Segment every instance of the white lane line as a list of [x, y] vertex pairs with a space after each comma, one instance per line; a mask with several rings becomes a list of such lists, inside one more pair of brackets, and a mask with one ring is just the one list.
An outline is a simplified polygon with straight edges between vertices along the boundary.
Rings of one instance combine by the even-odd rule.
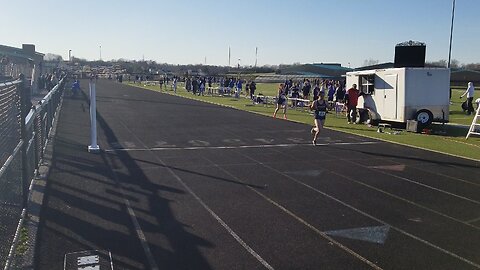
[[366, 169], [370, 171], [373, 171], [396, 178], [400, 180], [412, 183], [416, 185], [424, 187], [438, 192], [470, 202], [476, 204], [480, 205], [480, 201], [475, 200], [461, 195], [455, 194], [451, 192], [434, 187], [408, 178], [393, 174], [380, 169], [376, 169], [348, 159], [342, 158], [337, 158], [342, 161], [350, 163]]
[[[260, 192], [254, 188], [246, 184], [246, 187], [261, 197], [293, 218], [313, 231], [321, 237], [332, 243], [344, 251], [370, 266], [374, 269], [383, 269], [364, 257], [352, 250], [342, 244], [318, 229], [314, 226], [309, 223], [272, 199]], [[227, 174], [231, 177], [240, 182], [245, 183], [244, 181], [229, 172], [215, 163], [206, 158], [204, 158], [213, 164], [217, 168]]]
[[130, 216], [135, 227], [135, 232], [136, 230], [137, 235], [141, 241], [142, 247], [144, 250], [146, 254], [147, 259], [150, 265], [152, 270], [159, 270], [159, 268], [156, 263], [154, 259], [153, 255], [149, 247], [149, 245], [145, 235], [143, 231], [142, 230], [134, 211], [131, 206], [129, 200], [128, 200], [124, 198], [125, 202], [127, 206], [128, 212]]
[[117, 175], [113, 169], [107, 161], [105, 161], [110, 169], [115, 180], [121, 193], [121, 196], [127, 208], [127, 211], [131, 219], [135, 229], [136, 234], [140, 241], [146, 257], [150, 266], [150, 269], [155, 270], [159, 270], [159, 268], [155, 261], [154, 257], [149, 247], [149, 245], [145, 235], [142, 230], [134, 211], [131, 205], [129, 200], [124, 196], [125, 192], [121, 185]]
[[245, 157], [289, 179], [299, 184], [328, 198], [356, 212], [380, 223], [389, 226], [396, 231], [409, 237], [420, 242], [437, 250], [457, 259], [477, 268], [480, 269], [480, 265], [465, 258], [452, 252], [442, 248], [428, 241], [414, 235], [408, 232], [390, 224], [363, 211], [324, 192], [297, 179], [259, 161], [252, 158], [246, 155], [242, 155]]
[[388, 175], [401, 180], [415, 184], [438, 192], [470, 202], [476, 204], [480, 205], [480, 201], [475, 200], [467, 197], [455, 194], [435, 187], [404, 177], [393, 174], [377, 169], [361, 165], [360, 163], [354, 162], [348, 160], [342, 159], [343, 160], [371, 170], [373, 170], [382, 174]]
[[[476, 186], [480, 187], [480, 183], [473, 182], [468, 180], [466, 180], [456, 177], [444, 174], [445, 173], [440, 173], [428, 170], [429, 169], [420, 168], [420, 166], [407, 165], [407, 167], [424, 172], [435, 175], [443, 177], [448, 178], [455, 181], [465, 183]], [[397, 163], [397, 164], [401, 164], [401, 163], [395, 160], [391, 159], [390, 161]], [[424, 167], [430, 167], [428, 166], [421, 166]], [[437, 166], [439, 165], [435, 165], [433, 166]]]
[[475, 226], [471, 224], [468, 224], [472, 222], [466, 222], [442, 213], [438, 211], [432, 209], [421, 205], [409, 200], [396, 195], [375, 187], [373, 186], [360, 181], [358, 181], [352, 178], [341, 174], [334, 171], [327, 171], [347, 180], [363, 186], [381, 193], [396, 199], [407, 203], [430, 212], [451, 220], [462, 224], [476, 229], [480, 229], [480, 227]]
[[[271, 270], [275, 269], [255, 251], [236, 233], [228, 225], [189, 187], [186, 184], [180, 177], [157, 156], [153, 154], [153, 151], [150, 151], [153, 157], [164, 167], [168, 170], [168, 171], [197, 201], [223, 228], [227, 230], [227, 231], [241, 246], [261, 263], [265, 268]], [[121, 121], [119, 121], [122, 125], [126, 129], [142, 144], [146, 147], [142, 140], [134, 133]]]
[[271, 270], [275, 269], [267, 262], [255, 251], [244, 241], [240, 237], [236, 232], [232, 229], [201, 199], [194, 191], [190, 189], [178, 175], [169, 168], [168, 169], [169, 171], [184, 188], [201, 204], [204, 209], [208, 211], [213, 218], [223, 227], [224, 227], [231, 236], [246, 250], [262, 264], [266, 268]]
[[[336, 175], [347, 180], [352, 182], [366, 187], [396, 199], [407, 203], [430, 212], [451, 220], [476, 229], [480, 229], [480, 227], [473, 225], [471, 221], [464, 221], [440, 212], [425, 206], [418, 204], [415, 202], [386, 191], [373, 186], [361, 181], [356, 180], [348, 176], [341, 174], [331, 170], [327, 170], [325, 171]], [[283, 155], [285, 153], [279, 152], [278, 153]], [[269, 163], [263, 163], [266, 164], [271, 164]], [[292, 173], [284, 172], [290, 174]], [[295, 159], [299, 160], [298, 158]]]
[[479, 218], [478, 218], [473, 219], [465, 222], [469, 223], [474, 223], [478, 221], [480, 221], [480, 216]]
[[[232, 146], [210, 146], [188, 147], [164, 147], [142, 148], [122, 148], [108, 149], [104, 152], [128, 151], [155, 151], [178, 150], [206, 150], [239, 149], [262, 148], [280, 148], [284, 147], [307, 146], [311, 146], [311, 143], [305, 143], [303, 144], [272, 144], [254, 145]], [[378, 144], [383, 142], [366, 141], [368, 142], [362, 142], [350, 143], [346, 142], [340, 143], [322, 143], [324, 144], [317, 143], [317, 146], [343, 145], [365, 145]]]

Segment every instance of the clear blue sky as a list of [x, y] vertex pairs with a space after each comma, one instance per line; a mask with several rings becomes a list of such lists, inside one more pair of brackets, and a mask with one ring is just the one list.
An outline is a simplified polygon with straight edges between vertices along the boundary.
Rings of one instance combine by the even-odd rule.
[[[201, 1], [187, 0], [153, 0], [149, 1], [99, 0], [15, 0], [0, 0], [1, 11], [0, 22], [0, 44], [18, 47], [23, 43], [34, 43], [39, 52], [61, 54], [66, 60], [70, 49], [74, 56], [91, 60], [98, 59], [102, 46], [102, 59], [107, 60], [122, 58], [136, 60], [147, 59], [174, 64], [204, 63], [206, 56], [207, 64], [228, 65], [228, 47], [231, 47], [232, 65], [236, 65], [240, 57], [242, 65], [253, 65], [255, 58], [255, 46], [259, 48], [258, 65], [286, 63], [339, 62], [346, 66], [350, 63], [352, 67], [359, 66], [368, 58], [382, 62], [393, 61], [395, 44], [409, 40], [424, 41], [427, 45], [427, 61], [434, 61], [448, 58], [448, 50], [452, 0], [206, 0]], [[452, 58], [464, 63], [480, 62], [480, 24], [479, 20], [480, 0], [457, 0]]]

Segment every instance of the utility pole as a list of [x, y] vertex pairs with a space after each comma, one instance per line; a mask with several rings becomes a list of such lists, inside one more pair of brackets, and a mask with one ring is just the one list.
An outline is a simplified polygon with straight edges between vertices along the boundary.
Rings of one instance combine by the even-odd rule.
[[228, 65], [230, 68], [231, 64], [231, 50], [229, 45], [228, 50]]
[[255, 50], [255, 63], [254, 67], [256, 68], [257, 67], [258, 55], [258, 47], [256, 47]]
[[447, 68], [450, 68], [451, 66], [451, 56], [452, 44], [453, 32], [454, 24], [455, 6], [456, 0], [453, 0], [452, 9], [451, 24], [450, 35], [449, 52]]

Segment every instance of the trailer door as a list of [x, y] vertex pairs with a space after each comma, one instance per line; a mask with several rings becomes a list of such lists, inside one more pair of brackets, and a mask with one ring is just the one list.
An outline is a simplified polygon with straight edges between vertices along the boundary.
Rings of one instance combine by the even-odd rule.
[[384, 87], [384, 103], [383, 101], [384, 113], [383, 118], [390, 120], [396, 120], [397, 118], [397, 85], [398, 75], [396, 74], [392, 74], [390, 75], [386, 75], [384, 79], [385, 84]]

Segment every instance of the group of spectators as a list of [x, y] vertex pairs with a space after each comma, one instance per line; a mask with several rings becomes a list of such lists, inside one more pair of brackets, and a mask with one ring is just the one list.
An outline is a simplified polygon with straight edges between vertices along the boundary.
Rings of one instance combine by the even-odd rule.
[[[293, 102], [297, 106], [299, 102], [303, 103], [302, 99], [314, 103], [320, 99], [324, 99], [326, 96], [326, 110], [331, 110], [335, 108], [338, 103], [342, 104], [347, 110], [347, 119], [348, 123], [356, 123], [358, 99], [362, 94], [354, 83], [351, 88], [346, 90], [345, 82], [330, 80], [323, 80], [317, 79], [313, 81], [313, 87], [309, 79], [305, 79], [302, 81], [293, 82], [292, 80], [287, 80], [279, 86], [277, 98], [277, 107], [273, 115], [275, 118], [279, 109], [283, 106], [284, 117], [286, 120], [286, 110], [287, 106], [286, 101], [288, 97], [298, 99]], [[313, 99], [310, 98], [313, 93]]]
[[255, 94], [256, 88], [256, 83], [252, 80], [253, 81], [248, 81], [231, 77], [191, 77], [193, 78], [187, 77], [185, 80], [185, 89], [189, 92], [191, 92], [196, 95], [204, 95], [206, 90], [209, 89], [209, 92], [213, 90], [213, 85], [216, 84], [218, 85], [218, 94], [225, 94], [229, 95], [233, 94], [238, 99], [243, 92], [243, 87], [245, 87], [245, 95], [253, 99]]
[[[347, 91], [345, 85], [345, 81], [318, 79], [311, 80], [306, 78], [298, 81], [286, 80], [280, 87], [277, 99], [288, 98], [296, 98], [295, 105], [300, 106], [304, 104], [304, 101], [314, 101], [319, 99], [321, 93], [325, 95], [328, 106], [328, 110], [334, 109], [336, 103], [345, 104], [347, 109], [347, 118], [349, 123], [354, 123], [356, 119], [356, 110], [357, 102], [360, 92], [356, 89], [356, 85]], [[206, 91], [210, 93], [213, 89], [214, 85], [218, 85], [218, 94], [234, 95], [238, 99], [242, 93], [251, 98], [252, 100], [257, 101], [255, 94], [257, 89], [256, 82], [252, 80], [250, 81], [239, 78], [229, 77], [200, 76], [184, 77], [172, 76], [172, 78], [168, 76], [164, 76], [158, 80], [161, 89], [166, 87], [171, 84], [173, 90], [176, 92], [178, 82], [181, 81], [185, 82], [185, 89], [195, 95], [205, 95]], [[134, 82], [140, 82], [146, 80], [153, 80], [148, 76], [136, 75], [133, 79]], [[133, 80], [129, 75], [128, 81]]]
[[[315, 79], [312, 83], [309, 79], [304, 79], [303, 81], [299, 81], [295, 82], [292, 80], [286, 80], [283, 85], [285, 94], [292, 98], [300, 98], [305, 100], [317, 100], [319, 96], [320, 92], [324, 92], [327, 96], [327, 100], [331, 105], [335, 102], [344, 102], [346, 92], [344, 83], [340, 81]], [[311, 98], [313, 93], [313, 99]]]
[[243, 91], [243, 86], [245, 86], [245, 96], [249, 96], [253, 100], [255, 96], [256, 87], [256, 82], [253, 80], [249, 81], [241, 79], [231, 78], [221, 78], [219, 82], [222, 91], [225, 93], [229, 94], [233, 92], [234, 93], [236, 98], [239, 98]]
[[54, 74], [48, 73], [50, 74], [45, 74], [41, 75], [38, 79], [38, 86], [39, 90], [46, 90], [48, 91], [52, 90], [54, 86], [58, 84], [59, 81], [56, 74]]

